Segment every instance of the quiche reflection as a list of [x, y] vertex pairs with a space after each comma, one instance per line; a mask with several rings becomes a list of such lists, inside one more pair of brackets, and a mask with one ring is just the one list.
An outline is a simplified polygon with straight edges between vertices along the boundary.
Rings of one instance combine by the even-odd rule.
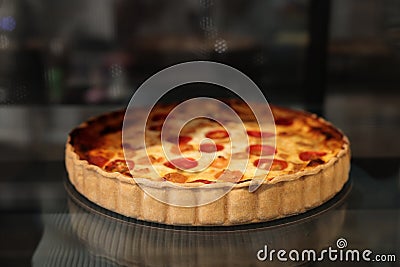
[[[313, 211], [272, 222], [228, 227], [180, 227], [149, 223], [125, 217], [108, 211], [92, 204], [77, 193], [72, 191], [68, 200], [68, 204], [73, 232], [82, 244], [96, 257], [106, 258], [119, 265], [128, 266], [218, 266], [240, 265], [265, 266], [266, 262], [260, 262], [256, 256], [257, 251], [266, 244], [272, 248], [308, 249], [312, 248], [318, 250], [333, 242], [340, 233], [345, 219], [345, 212], [343, 199], [334, 199], [319, 208], [321, 213]], [[273, 266], [280, 266], [285, 264], [281, 262], [268, 262]]]

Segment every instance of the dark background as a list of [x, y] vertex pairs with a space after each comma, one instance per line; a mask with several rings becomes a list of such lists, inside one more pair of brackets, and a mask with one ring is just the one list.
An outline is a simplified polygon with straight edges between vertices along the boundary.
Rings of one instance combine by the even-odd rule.
[[[243, 0], [236, 1], [220, 0], [157, 1], [93, 0], [55, 1], [51, 0], [0, 0], [0, 168], [0, 224], [4, 242], [0, 242], [0, 257], [8, 266], [28, 264], [44, 230], [39, 214], [61, 211], [65, 204], [65, 191], [61, 183], [66, 174], [63, 165], [64, 145], [69, 131], [90, 116], [125, 107], [134, 92], [147, 78], [166, 67], [185, 61], [210, 60], [227, 64], [238, 69], [253, 79], [263, 92], [270, 103], [312, 111], [324, 116], [345, 132], [351, 141], [353, 158], [371, 170], [373, 179], [391, 178], [390, 187], [397, 197], [394, 204], [382, 207], [398, 210], [400, 179], [400, 2], [396, 0]], [[384, 199], [376, 199], [377, 203], [386, 203]], [[378, 172], [379, 168], [387, 168], [386, 172]], [[206, 87], [197, 90], [213, 90]]]

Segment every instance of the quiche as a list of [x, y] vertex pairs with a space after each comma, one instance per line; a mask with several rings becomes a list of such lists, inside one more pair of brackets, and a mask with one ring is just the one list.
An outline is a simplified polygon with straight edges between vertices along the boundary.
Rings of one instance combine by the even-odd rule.
[[[168, 115], [175, 105], [158, 105], [152, 109], [145, 126], [145, 148], [135, 147], [123, 143], [122, 133], [125, 110], [108, 113], [84, 122], [70, 133], [66, 145], [66, 165], [70, 181], [77, 191], [93, 202], [105, 208], [128, 217], [165, 224], [180, 225], [234, 225], [268, 221], [304, 212], [326, 202], [342, 189], [347, 180], [350, 167], [350, 155], [349, 142], [346, 136], [328, 122], [314, 114], [275, 106], [271, 106], [275, 124], [275, 131], [267, 132], [261, 130], [248, 106], [240, 102], [232, 100], [226, 102], [241, 118], [247, 138], [247, 142], [230, 143], [230, 135], [224, 126], [215, 121], [205, 118], [199, 118], [189, 122], [181, 130], [176, 142], [161, 143], [161, 130]], [[167, 199], [180, 198], [191, 198], [195, 201], [209, 196], [228, 186], [232, 187], [222, 197], [203, 205], [184, 207], [171, 205], [155, 198], [149, 192], [158, 192]], [[255, 177], [262, 177], [261, 186], [252, 193], [248, 189], [250, 184]], [[195, 194], [189, 194], [180, 190], [176, 185], [194, 189]], [[211, 163], [204, 167], [199, 159], [204, 155]], [[246, 169], [236, 168], [236, 163], [242, 163], [246, 159]], [[173, 158], [165, 155], [166, 149]], [[201, 142], [205, 138], [213, 142]], [[268, 143], [268, 139], [273, 139], [274, 143]], [[137, 181], [147, 181], [141, 185]]]

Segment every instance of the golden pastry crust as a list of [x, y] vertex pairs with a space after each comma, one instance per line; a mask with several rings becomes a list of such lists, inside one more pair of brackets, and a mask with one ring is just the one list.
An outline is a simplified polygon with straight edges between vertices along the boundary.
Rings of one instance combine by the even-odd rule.
[[[171, 206], [160, 202], [147, 195], [129, 175], [119, 172], [111, 172], [87, 161], [85, 150], [90, 151], [90, 145], [96, 146], [96, 135], [101, 131], [109, 131], [121, 127], [121, 121], [108, 119], [121, 116], [121, 112], [110, 113], [91, 120], [81, 125], [70, 134], [66, 146], [66, 165], [70, 181], [79, 192], [93, 202], [103, 207], [126, 216], [148, 221], [178, 225], [232, 225], [267, 221], [299, 213], [320, 205], [328, 200], [341, 190], [347, 180], [350, 167], [350, 152], [348, 139], [339, 131], [326, 121], [311, 114], [274, 107], [274, 115], [286, 114], [307, 120], [315, 126], [313, 130], [319, 135], [325, 136], [324, 142], [333, 147], [336, 152], [331, 155], [327, 161], [313, 166], [308, 166], [296, 171], [274, 175], [273, 179], [265, 179], [259, 189], [252, 193], [248, 191], [249, 181], [244, 181], [235, 185], [231, 191], [213, 203], [196, 207], [181, 207]], [[165, 192], [167, 198], [183, 197], [182, 191], [164, 182], [148, 180], [145, 185], [152, 190]], [[223, 187], [228, 185], [224, 183], [204, 185], [198, 198], [205, 197], [209, 194], [214, 194]], [[247, 111], [243, 109], [239, 114], [243, 118], [249, 118]], [[190, 187], [199, 185], [186, 183], [181, 185]], [[89, 126], [92, 131], [85, 131]], [[103, 127], [106, 121], [107, 127]], [[84, 139], [93, 141], [88, 142]]]

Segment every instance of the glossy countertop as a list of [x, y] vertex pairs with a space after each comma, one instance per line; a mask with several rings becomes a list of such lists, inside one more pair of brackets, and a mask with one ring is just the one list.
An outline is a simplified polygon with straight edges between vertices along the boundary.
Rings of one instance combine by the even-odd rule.
[[[288, 248], [297, 248], [300, 244], [314, 246], [318, 249], [334, 245], [338, 238], [345, 238], [350, 248], [369, 249], [375, 253], [394, 254], [399, 252], [400, 240], [400, 158], [392, 158], [353, 158], [350, 176], [351, 187], [346, 195], [340, 199], [340, 205], [326, 206], [326, 211], [316, 214], [312, 211], [301, 217], [294, 217], [286, 221], [281, 221], [274, 225], [250, 225], [241, 228], [225, 229], [217, 228], [197, 229], [187, 228], [183, 229], [154, 224], [148, 225], [139, 221], [125, 221], [97, 211], [95, 207], [87, 208], [82, 201], [74, 201], [77, 194], [68, 194], [65, 182], [67, 175], [63, 161], [29, 162], [10, 162], [0, 164], [1, 169], [6, 170], [2, 177], [0, 190], [1, 208], [1, 235], [4, 241], [0, 242], [1, 262], [6, 266], [26, 266], [32, 263], [35, 266], [45, 266], [45, 262], [51, 266], [116, 266], [120, 264], [139, 266], [188, 266], [186, 261], [190, 258], [190, 266], [222, 266], [229, 264], [239, 266], [263, 266], [267, 262], [259, 261], [256, 256], [258, 250], [263, 248], [263, 243]], [[113, 252], [106, 253], [110, 240], [120, 246]], [[98, 234], [82, 236], [88, 229], [100, 229]], [[131, 250], [122, 255], [116, 251], [124, 250], [126, 246]], [[108, 232], [113, 229], [107, 238], [100, 235], [103, 231]], [[307, 264], [318, 266], [323, 263], [315, 262]], [[165, 250], [169, 251], [168, 256], [160, 252]], [[123, 262], [127, 259], [135, 259], [134, 262]], [[116, 239], [116, 234], [125, 236]], [[204, 249], [211, 246], [213, 251]], [[211, 258], [203, 259], [210, 253]], [[242, 255], [237, 256], [238, 248]], [[324, 266], [331, 263], [324, 261]], [[130, 238], [125, 240], [127, 234]]]

